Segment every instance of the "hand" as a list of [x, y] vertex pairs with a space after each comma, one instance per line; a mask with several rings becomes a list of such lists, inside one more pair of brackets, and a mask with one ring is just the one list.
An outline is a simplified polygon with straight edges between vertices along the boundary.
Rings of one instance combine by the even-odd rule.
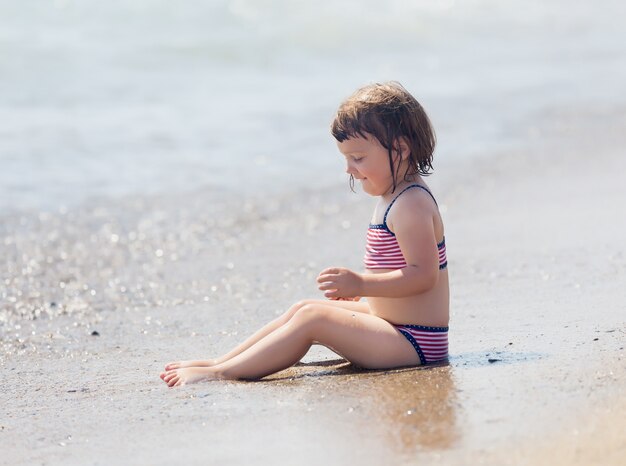
[[324, 292], [324, 296], [331, 299], [348, 298], [351, 300], [361, 295], [363, 280], [361, 275], [346, 268], [329, 268], [322, 271], [318, 276], [317, 281], [319, 284], [318, 288]]

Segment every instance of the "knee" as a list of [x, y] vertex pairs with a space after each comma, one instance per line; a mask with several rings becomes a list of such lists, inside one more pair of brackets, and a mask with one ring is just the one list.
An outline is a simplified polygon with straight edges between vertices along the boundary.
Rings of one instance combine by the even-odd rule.
[[286, 322], [292, 319], [294, 315], [304, 307], [314, 304], [314, 300], [306, 299], [307, 300], [302, 300], [295, 303], [283, 314], [281, 318]]
[[325, 308], [318, 305], [313, 302], [309, 302], [304, 304], [296, 310], [291, 320], [293, 324], [299, 327], [303, 327], [310, 328], [315, 325], [328, 319], [328, 310]]

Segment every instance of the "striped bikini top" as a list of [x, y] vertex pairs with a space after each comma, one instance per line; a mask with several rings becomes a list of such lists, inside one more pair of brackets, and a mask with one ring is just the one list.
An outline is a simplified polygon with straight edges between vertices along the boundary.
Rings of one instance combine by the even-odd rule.
[[[412, 188], [418, 188], [423, 190], [429, 194], [437, 204], [431, 192], [423, 186], [416, 184], [407, 187], [394, 198], [385, 211], [383, 222], [382, 224], [370, 224], [367, 232], [366, 245], [366, 251], [364, 259], [365, 269], [399, 269], [408, 266], [401, 251], [395, 235], [388, 227], [386, 221], [387, 216], [392, 206], [398, 198], [406, 191]], [[447, 267], [447, 261], [445, 241], [445, 236], [441, 242], [437, 244], [439, 260], [439, 269], [442, 270]]]

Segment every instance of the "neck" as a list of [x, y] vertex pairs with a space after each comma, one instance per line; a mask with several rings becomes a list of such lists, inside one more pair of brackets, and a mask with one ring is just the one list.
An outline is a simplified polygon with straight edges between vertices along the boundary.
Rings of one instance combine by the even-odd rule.
[[390, 186], [388, 191], [380, 197], [384, 200], [389, 200], [399, 194], [402, 190], [411, 185], [418, 184], [425, 186], [422, 177], [417, 174], [413, 176], [408, 180], [402, 179], [397, 181], [396, 186], [394, 191], [393, 189], [393, 185]]

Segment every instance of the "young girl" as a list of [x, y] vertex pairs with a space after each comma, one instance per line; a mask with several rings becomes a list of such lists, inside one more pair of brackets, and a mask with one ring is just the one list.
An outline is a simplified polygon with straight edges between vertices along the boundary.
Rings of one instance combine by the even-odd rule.
[[257, 379], [287, 368], [299, 362], [313, 344], [324, 345], [352, 363], [363, 368], [378, 369], [423, 365], [448, 359], [449, 287], [443, 225], [435, 199], [422, 178], [431, 172], [435, 136], [428, 118], [420, 104], [397, 82], [364, 86], [342, 103], [332, 124], [332, 133], [345, 159], [352, 189], [356, 178], [364, 191], [379, 198], [367, 231], [363, 274], [340, 266], [320, 271], [317, 281], [327, 300], [307, 300], [296, 303], [281, 316], [263, 327], [244, 342], [225, 355], [215, 360], [183, 361], [168, 364], [160, 377], [171, 387], [212, 379]]

